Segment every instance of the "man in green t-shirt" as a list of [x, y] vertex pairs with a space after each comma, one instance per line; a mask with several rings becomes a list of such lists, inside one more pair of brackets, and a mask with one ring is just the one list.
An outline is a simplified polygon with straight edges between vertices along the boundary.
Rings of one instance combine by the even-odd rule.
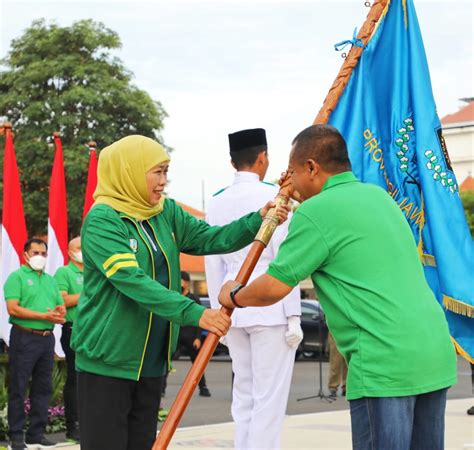
[[[11, 273], [4, 284], [4, 296], [7, 303], [7, 309], [12, 326], [9, 345], [9, 370], [8, 415], [10, 446], [11, 450], [24, 450], [28, 444], [32, 448], [50, 448], [56, 445], [43, 436], [48, 422], [48, 408], [52, 390], [52, 373], [54, 361], [54, 347], [55, 341], [53, 333], [54, 324], [64, 323], [65, 308], [55, 281], [52, 277], [44, 272], [47, 254], [47, 245], [43, 240], [32, 238], [24, 244], [24, 256], [27, 263], [16, 271]], [[29, 424], [25, 439], [23, 433], [25, 420], [24, 399], [31, 378]]]
[[76, 237], [69, 242], [68, 247], [68, 253], [70, 261], [66, 266], [59, 268], [54, 276], [67, 309], [66, 320], [62, 327], [61, 344], [65, 354], [67, 369], [67, 376], [63, 393], [65, 407], [66, 429], [66, 438], [70, 440], [78, 442], [80, 438], [79, 433], [77, 403], [77, 378], [75, 364], [75, 353], [70, 346], [70, 342], [73, 324], [76, 317], [77, 304], [83, 287], [83, 263], [80, 237]]
[[[350, 402], [353, 448], [382, 450], [425, 449], [435, 450], [444, 448], [444, 416], [447, 388], [456, 383], [456, 358], [443, 311], [426, 281], [411, 229], [398, 206], [384, 190], [374, 185], [359, 182], [352, 172], [344, 139], [334, 127], [315, 125], [303, 130], [293, 141], [289, 169], [296, 196], [302, 203], [293, 216], [287, 237], [267, 272], [243, 288], [232, 280], [223, 285], [219, 298], [222, 305], [229, 307], [266, 306], [277, 302], [302, 280], [311, 276], [338, 348], [348, 363], [347, 397]], [[398, 282], [402, 271], [404, 283]]]

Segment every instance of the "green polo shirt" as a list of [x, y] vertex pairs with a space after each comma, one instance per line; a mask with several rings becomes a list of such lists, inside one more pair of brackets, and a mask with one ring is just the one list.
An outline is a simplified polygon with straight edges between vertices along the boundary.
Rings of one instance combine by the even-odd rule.
[[[32, 270], [28, 265], [22, 265], [20, 269], [10, 274], [4, 285], [4, 296], [6, 301], [13, 300], [18, 300], [21, 307], [38, 312], [47, 312], [48, 308], [53, 309], [58, 305], [63, 305], [63, 300], [60, 294], [56, 283], [53, 277], [43, 272], [39, 272]], [[49, 330], [53, 328], [54, 324], [46, 320], [42, 320], [26, 319], [10, 316], [9, 323], [16, 324], [28, 328], [43, 330]]]
[[[70, 295], [79, 294], [82, 292], [83, 284], [83, 272], [75, 265], [71, 261], [67, 265], [59, 268], [55, 274], [54, 277], [60, 291], [63, 291]], [[77, 314], [77, 306], [67, 307], [66, 322], [74, 322]]]
[[374, 185], [359, 182], [350, 171], [329, 177], [320, 194], [303, 202], [293, 216], [286, 240], [281, 244], [277, 257], [269, 266], [268, 273], [291, 287], [310, 276], [313, 282], [338, 348], [348, 362], [347, 399], [352, 400], [363, 397], [384, 397], [416, 395], [448, 387], [456, 383], [456, 359], [443, 310], [427, 284], [414, 239], [407, 221], [397, 205], [384, 190]]

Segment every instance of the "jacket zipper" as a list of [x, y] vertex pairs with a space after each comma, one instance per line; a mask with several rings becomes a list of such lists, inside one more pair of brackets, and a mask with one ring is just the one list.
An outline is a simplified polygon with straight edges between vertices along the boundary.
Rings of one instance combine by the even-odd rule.
[[[157, 247], [155, 245], [153, 241], [146, 230], [143, 225], [143, 221], [140, 221], [139, 224], [142, 230], [148, 239], [149, 242], [153, 248], [153, 249], [155, 252], [157, 251]], [[149, 224], [148, 220], [147, 222], [148, 224], [153, 231], [153, 227]], [[160, 248], [161, 250], [161, 245]], [[156, 236], [155, 237], [156, 239]]]
[[[168, 270], [168, 289], [171, 290], [171, 266], [169, 262], [168, 258], [162, 247], [158, 238], [152, 225], [147, 221], [152, 231], [155, 238], [156, 242], [160, 248], [161, 251], [165, 258], [167, 264]], [[168, 345], [167, 359], [168, 371], [171, 371], [171, 356], [172, 334], [172, 330], [173, 324], [170, 320], [169, 340]]]

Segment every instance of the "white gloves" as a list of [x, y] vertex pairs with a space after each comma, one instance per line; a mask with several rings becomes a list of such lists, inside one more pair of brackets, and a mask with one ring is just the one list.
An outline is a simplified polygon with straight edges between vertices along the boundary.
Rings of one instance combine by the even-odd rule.
[[299, 316], [289, 316], [288, 319], [288, 330], [285, 334], [287, 344], [293, 348], [297, 348], [299, 344], [303, 338], [303, 331], [301, 327], [301, 320]]

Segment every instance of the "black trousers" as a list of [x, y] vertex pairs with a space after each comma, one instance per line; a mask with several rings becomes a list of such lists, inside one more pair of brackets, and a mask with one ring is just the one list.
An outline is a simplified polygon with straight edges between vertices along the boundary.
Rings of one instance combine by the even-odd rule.
[[38, 439], [43, 437], [48, 420], [48, 408], [52, 390], [52, 374], [54, 362], [54, 346], [55, 342], [54, 335], [46, 336], [35, 335], [19, 329], [13, 326], [10, 335], [9, 360], [8, 413], [9, 434], [12, 440], [22, 440], [25, 421], [24, 401], [29, 382], [31, 377], [30, 399], [31, 407], [29, 414], [29, 427], [26, 434], [28, 439]]
[[161, 396], [161, 389], [162, 377], [154, 378], [142, 378], [138, 381], [102, 376], [84, 372], [78, 372], [78, 392], [79, 418], [81, 434], [81, 450], [150, 450], [156, 437], [158, 412]]
[[[181, 349], [184, 351], [184, 354], [190, 357], [192, 363], [194, 363], [198, 353], [198, 351], [193, 345], [194, 339], [181, 339], [180, 342]], [[200, 389], [206, 387], [206, 383], [205, 374], [203, 374], [203, 375], [199, 382], [199, 387]]]
[[63, 393], [65, 412], [66, 427], [68, 432], [70, 432], [76, 428], [78, 421], [77, 398], [77, 375], [75, 367], [75, 353], [70, 346], [70, 342], [72, 331], [72, 322], [66, 322], [62, 327], [61, 344], [65, 355], [67, 371], [67, 375]]

